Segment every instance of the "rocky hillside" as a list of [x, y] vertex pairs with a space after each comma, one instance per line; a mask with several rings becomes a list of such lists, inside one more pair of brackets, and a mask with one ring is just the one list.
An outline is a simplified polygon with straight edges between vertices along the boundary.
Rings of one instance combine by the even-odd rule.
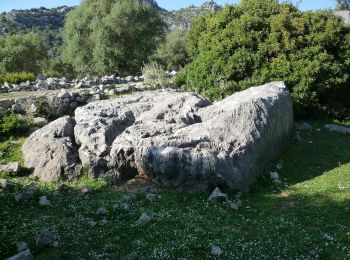
[[[43, 7], [27, 10], [11, 10], [10, 12], [0, 13], [0, 35], [4, 35], [10, 33], [27, 32], [31, 31], [42, 32], [49, 35], [51, 45], [55, 45], [60, 42], [55, 42], [55, 40], [59, 41], [59, 37], [55, 37], [63, 26], [65, 17], [74, 7], [61, 6], [56, 8], [48, 9]], [[189, 29], [194, 18], [199, 15], [210, 12], [216, 12], [222, 8], [212, 0], [207, 1], [202, 5], [198, 7], [192, 5], [178, 10], [170, 11], [160, 8], [155, 0], [145, 0], [153, 6], [161, 11], [165, 20], [169, 26], [170, 30]]]

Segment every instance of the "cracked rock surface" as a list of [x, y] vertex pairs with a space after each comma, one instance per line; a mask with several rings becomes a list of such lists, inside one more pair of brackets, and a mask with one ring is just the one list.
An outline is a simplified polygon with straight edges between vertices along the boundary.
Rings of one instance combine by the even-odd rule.
[[[293, 117], [292, 100], [283, 82], [273, 82], [262, 86], [254, 87], [238, 93], [212, 104], [205, 99], [193, 93], [166, 90], [140, 93], [111, 100], [93, 102], [76, 110], [74, 119], [66, 117], [57, 120], [33, 134], [25, 143], [24, 148], [27, 165], [35, 169], [35, 174], [46, 180], [57, 179], [72, 175], [72, 171], [80, 164], [88, 168], [91, 175], [96, 178], [110, 170], [122, 178], [130, 178], [141, 175], [167, 187], [173, 187], [183, 190], [200, 190], [219, 185], [235, 190], [247, 191], [266, 165], [276, 158], [288, 139], [293, 128]], [[45, 150], [53, 151], [56, 145], [59, 149], [60, 153], [55, 153], [54, 163], [49, 161]], [[34, 140], [39, 146], [30, 152], [30, 140]], [[67, 127], [69, 131], [65, 134], [52, 135], [52, 132], [63, 132]], [[47, 167], [52, 171], [43, 171]], [[53, 143], [53, 147], [46, 142]]]

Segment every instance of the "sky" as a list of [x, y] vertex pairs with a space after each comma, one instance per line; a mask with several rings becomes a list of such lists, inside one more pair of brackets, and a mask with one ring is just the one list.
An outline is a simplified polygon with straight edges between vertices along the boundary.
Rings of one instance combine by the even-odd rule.
[[[78, 5], [82, 0], [0, 0], [0, 12], [10, 11], [12, 9], [27, 9], [41, 7], [43, 6], [48, 8], [60, 6], [64, 5], [73, 6]], [[157, 0], [158, 5], [166, 9], [171, 10], [178, 9], [193, 4], [198, 6], [202, 4], [206, 0]], [[304, 11], [309, 10], [330, 8], [334, 8], [336, 4], [336, 0], [302, 0], [302, 3], [299, 5], [300, 9]], [[221, 5], [223, 5], [226, 3], [236, 3], [240, 0], [217, 0], [216, 2]], [[293, 0], [294, 3], [298, 2], [298, 0]]]

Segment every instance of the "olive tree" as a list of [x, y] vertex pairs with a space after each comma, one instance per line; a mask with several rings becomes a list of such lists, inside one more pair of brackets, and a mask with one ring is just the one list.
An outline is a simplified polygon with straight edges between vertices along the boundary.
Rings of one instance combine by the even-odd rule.
[[63, 54], [66, 61], [72, 64], [74, 68], [78, 73], [83, 74], [89, 73], [98, 75], [107, 74], [115, 74], [124, 75], [139, 72], [144, 63], [148, 61], [150, 55], [154, 52], [164, 36], [166, 26], [158, 10], [145, 1], [129, 0], [84, 0], [81, 5], [70, 13], [66, 19], [63, 34], [65, 44]]
[[30, 72], [34, 74], [38, 74], [41, 71], [42, 63], [47, 57], [47, 48], [40, 37], [36, 34], [32, 33], [26, 34], [18, 34], [0, 37], [0, 73], [23, 72]]

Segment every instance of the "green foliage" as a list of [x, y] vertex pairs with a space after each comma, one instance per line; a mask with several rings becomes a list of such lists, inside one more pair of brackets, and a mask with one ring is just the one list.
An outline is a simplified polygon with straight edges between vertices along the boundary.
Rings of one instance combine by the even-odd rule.
[[59, 58], [55, 58], [48, 61], [48, 64], [46, 68], [43, 68], [43, 75], [46, 77], [50, 77], [59, 78], [64, 77], [69, 80], [75, 79], [76, 73], [72, 65], [72, 64], [66, 62]]
[[350, 0], [339, 0], [335, 1], [337, 2], [337, 9], [340, 10], [350, 10]]
[[144, 84], [149, 85], [153, 87], [164, 87], [168, 85], [170, 83], [168, 78], [166, 77], [164, 68], [156, 62], [151, 62], [153, 63], [146, 64], [142, 69], [142, 73], [145, 78], [144, 80]]
[[149, 5], [137, 0], [121, 0], [117, 1], [113, 0], [102, 0], [100, 1], [84, 0], [81, 5], [70, 13], [67, 17], [63, 32], [63, 36], [65, 41], [64, 56], [67, 61], [72, 64], [77, 72], [81, 74], [89, 73], [98, 75], [115, 74], [124, 75], [137, 73], [144, 63], [148, 61], [149, 56], [154, 52], [164, 33], [165, 25], [158, 11]]
[[198, 18], [189, 33], [188, 42], [188, 51], [192, 61], [180, 74], [176, 82], [180, 84], [186, 84], [187, 89], [196, 91], [213, 99], [218, 99], [222, 97], [221, 82], [224, 81], [226, 85], [223, 95], [230, 95], [236, 91], [245, 89], [251, 86], [279, 80], [284, 80], [292, 93], [294, 99], [297, 116], [307, 116], [322, 113], [334, 116], [346, 116], [346, 109], [350, 103], [350, 80], [349, 76], [350, 66], [350, 28], [330, 11], [302, 12], [288, 3], [279, 4], [274, 0], [263, 1], [255, 0], [243, 0], [238, 6], [229, 5], [217, 14], [213, 14]]
[[47, 49], [41, 38], [37, 34], [31, 33], [26, 34], [18, 34], [6, 36], [0, 38], [0, 73], [13, 72], [30, 72], [36, 74], [40, 73], [41, 67], [41, 63], [45, 60], [47, 53]]
[[188, 63], [188, 56], [186, 48], [186, 38], [187, 32], [180, 30], [181, 31], [170, 32], [166, 37], [166, 41], [160, 45], [156, 53], [152, 56], [152, 60], [153, 60], [162, 65], [168, 70], [178, 70], [183, 67]]
[[0, 85], [4, 84], [6, 82], [13, 84], [19, 84], [23, 82], [30, 81], [34, 81], [35, 79], [35, 77], [33, 73], [21, 72], [13, 72], [15, 73], [10, 73], [0, 74]]
[[29, 125], [27, 121], [27, 120], [20, 115], [14, 114], [6, 114], [1, 118], [0, 119], [0, 132], [1, 136], [8, 136], [22, 134], [27, 133], [25, 132], [29, 129]]

